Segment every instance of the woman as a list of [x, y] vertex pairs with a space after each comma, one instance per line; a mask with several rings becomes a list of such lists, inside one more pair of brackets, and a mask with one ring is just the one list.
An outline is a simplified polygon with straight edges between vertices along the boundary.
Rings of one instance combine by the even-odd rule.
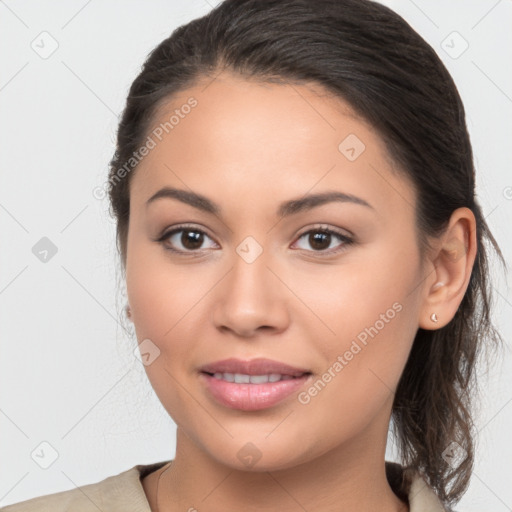
[[[175, 459], [138, 466], [94, 484], [8, 506], [3, 510], [119, 510], [156, 511], [199, 510], [432, 511], [451, 510], [468, 486], [474, 458], [470, 392], [478, 350], [483, 344], [500, 341], [490, 321], [486, 238], [502, 256], [475, 199], [474, 166], [463, 106], [451, 77], [431, 47], [395, 12], [369, 0], [226, 0], [207, 15], [177, 29], [150, 54], [130, 90], [118, 131], [117, 150], [111, 162], [109, 194], [117, 225], [117, 240], [129, 298], [127, 313], [134, 325], [147, 375], [161, 403], [178, 426]], [[400, 464], [384, 460], [390, 423], [400, 452]]]

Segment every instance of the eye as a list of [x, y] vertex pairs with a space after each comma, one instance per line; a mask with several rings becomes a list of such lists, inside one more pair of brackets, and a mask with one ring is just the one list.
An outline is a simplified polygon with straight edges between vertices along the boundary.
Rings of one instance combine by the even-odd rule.
[[[212, 240], [205, 232], [193, 226], [178, 226], [173, 229], [163, 234], [157, 241], [163, 244], [164, 248], [172, 252], [185, 254], [188, 253], [200, 252], [206, 239]], [[213, 241], [213, 248], [216, 244]]]
[[[339, 252], [345, 249], [347, 245], [353, 244], [354, 240], [338, 231], [329, 228], [324, 226], [320, 226], [305, 232], [299, 237], [299, 241], [303, 239], [314, 249], [307, 252], [319, 252], [323, 254], [331, 255]], [[343, 242], [337, 246], [341, 247], [335, 250], [325, 250], [333, 247], [331, 245], [335, 238]]]
[[[156, 240], [163, 245], [165, 249], [178, 254], [189, 254], [198, 253], [205, 249], [203, 245], [206, 239], [212, 242], [209, 248], [216, 248], [217, 244], [202, 230], [194, 226], [182, 225], [174, 228], [166, 232]], [[313, 249], [313, 251], [306, 249], [309, 252], [315, 252], [324, 255], [330, 255], [338, 253], [345, 249], [347, 245], [353, 244], [354, 240], [342, 233], [325, 226], [319, 226], [303, 233], [298, 237], [300, 242], [303, 238]], [[342, 242], [338, 244], [339, 248], [335, 250], [325, 250], [330, 249], [335, 238]], [[298, 249], [304, 249], [302, 246]]]

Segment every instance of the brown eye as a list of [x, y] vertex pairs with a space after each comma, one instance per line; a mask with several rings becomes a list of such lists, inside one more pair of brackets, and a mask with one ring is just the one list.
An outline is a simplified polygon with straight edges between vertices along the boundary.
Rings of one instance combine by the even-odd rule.
[[313, 248], [317, 250], [321, 250], [329, 248], [330, 243], [331, 239], [331, 234], [323, 232], [310, 232], [309, 236], [308, 241]]
[[203, 231], [194, 227], [181, 226], [165, 233], [157, 241], [162, 243], [167, 250], [178, 253], [185, 253], [199, 252], [204, 248], [203, 246], [208, 239], [212, 241], [210, 248], [215, 247], [215, 244], [207, 234]]
[[[313, 249], [311, 250], [306, 247], [298, 247], [301, 249], [305, 249], [311, 252], [317, 252], [321, 254], [329, 255], [341, 251], [347, 246], [355, 242], [349, 237], [331, 229], [327, 228], [319, 228], [317, 229], [310, 230], [302, 234], [299, 238], [299, 240], [306, 240], [307, 245]], [[337, 239], [342, 242], [337, 244], [338, 248], [334, 250], [327, 250], [333, 247], [330, 245], [337, 240]]]
[[203, 243], [204, 238], [204, 234], [200, 232], [196, 231], [188, 230], [182, 230], [181, 232], [182, 234], [180, 238], [181, 243], [186, 249], [193, 250], [200, 248]]

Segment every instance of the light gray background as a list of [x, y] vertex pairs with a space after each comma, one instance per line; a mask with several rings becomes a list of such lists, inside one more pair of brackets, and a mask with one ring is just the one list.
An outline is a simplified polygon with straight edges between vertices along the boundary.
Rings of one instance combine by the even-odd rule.
[[[97, 199], [92, 192], [106, 181], [108, 162], [113, 153], [116, 125], [129, 87], [149, 51], [176, 27], [210, 10], [217, 2], [175, 0], [129, 1], [114, 0], [0, 1], [0, 126], [1, 162], [0, 215], [1, 227], [0, 276], [1, 351], [0, 368], [0, 506], [90, 483], [138, 465], [173, 458], [176, 428], [152, 391], [141, 363], [132, 355], [136, 342], [125, 335], [119, 323], [125, 301], [118, 292], [113, 220], [109, 217], [107, 199]], [[509, 262], [512, 254], [510, 220], [512, 216], [512, 2], [508, 0], [388, 0], [384, 2], [398, 12], [436, 49], [453, 76], [465, 104], [477, 169], [478, 193], [485, 215]], [[481, 431], [472, 484], [456, 510], [496, 512], [512, 510], [512, 398], [510, 349], [512, 300], [502, 274], [498, 274], [495, 321], [507, 342], [506, 357], [497, 361], [488, 380], [483, 379], [484, 397], [477, 423]], [[43, 263], [31, 250], [42, 237], [50, 238], [58, 252]], [[458, 57], [464, 43], [455, 31], [470, 44], [467, 50]], [[58, 458], [46, 470], [40, 466], [51, 462], [54, 449]], [[59, 47], [48, 56], [53, 44]], [[387, 458], [393, 457], [392, 443]]]

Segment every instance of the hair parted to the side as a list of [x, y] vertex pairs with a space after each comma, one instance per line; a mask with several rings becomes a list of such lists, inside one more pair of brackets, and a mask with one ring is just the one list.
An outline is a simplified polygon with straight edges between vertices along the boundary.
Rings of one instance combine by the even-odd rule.
[[[453, 211], [459, 207], [468, 207], [475, 214], [477, 227], [477, 253], [468, 288], [455, 317], [445, 327], [432, 331], [419, 329], [395, 395], [392, 412], [392, 422], [402, 465], [422, 472], [447, 507], [459, 501], [469, 484], [474, 461], [475, 434], [472, 413], [473, 400], [477, 397], [475, 369], [480, 349], [497, 348], [501, 339], [491, 320], [492, 301], [487, 249], [492, 246], [503, 265], [504, 258], [486, 223], [475, 195], [475, 175], [472, 151], [462, 102], [453, 80], [435, 51], [397, 14], [381, 4], [368, 0], [225, 0], [207, 15], [178, 28], [151, 52], [131, 87], [118, 129], [116, 152], [110, 163], [109, 198], [117, 223], [117, 242], [123, 269], [126, 261], [127, 237], [129, 218], [129, 185], [137, 165], [120, 181], [117, 173], [131, 158], [147, 137], [159, 107], [176, 93], [204, 78], [214, 78], [223, 68], [249, 79], [290, 83], [315, 83], [349, 103], [357, 114], [377, 130], [398, 170], [413, 183], [418, 197], [416, 214], [421, 254], [425, 255], [430, 239], [442, 233]], [[444, 461], [443, 452], [454, 441], [468, 454], [456, 468]]]

